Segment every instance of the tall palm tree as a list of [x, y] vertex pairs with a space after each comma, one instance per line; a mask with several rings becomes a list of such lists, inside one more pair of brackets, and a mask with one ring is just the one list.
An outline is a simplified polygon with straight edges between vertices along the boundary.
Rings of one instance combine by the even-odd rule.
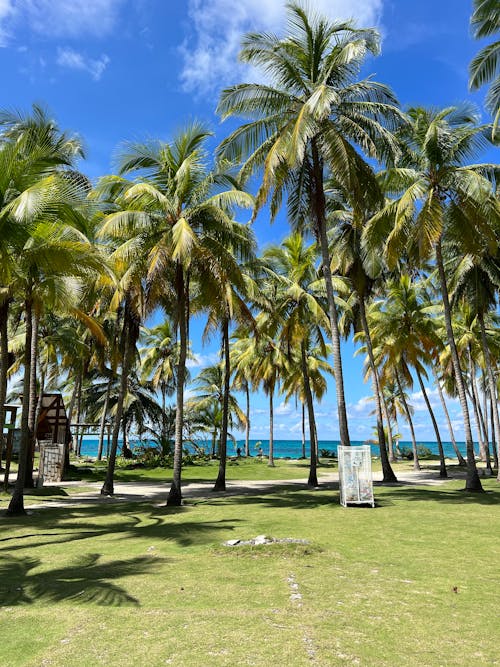
[[[496, 257], [488, 253], [487, 247], [480, 247], [457, 259], [453, 244], [448, 254], [449, 264], [452, 268], [451, 282], [453, 301], [462, 300], [472, 309], [472, 314], [477, 320], [479, 327], [479, 340], [486, 373], [489, 395], [492, 411], [494, 438], [498, 448], [500, 441], [500, 424], [496, 384], [491, 351], [492, 334], [495, 328], [495, 323], [492, 319], [492, 312], [497, 306], [497, 294], [500, 284], [500, 270]], [[497, 477], [500, 482], [500, 469]]]
[[167, 396], [172, 396], [175, 391], [175, 371], [178, 361], [178, 347], [175, 343], [173, 329], [171, 320], [166, 317], [164, 321], [152, 328], [144, 328], [141, 334], [141, 341], [144, 345], [141, 349], [142, 369], [143, 379], [150, 379], [155, 389], [159, 389], [161, 394], [162, 418], [161, 437], [165, 441], [167, 426], [166, 402]]
[[275, 216], [280, 207], [283, 195], [288, 195], [288, 217], [294, 227], [310, 226], [320, 246], [330, 321], [341, 443], [350, 445], [346, 408], [338, 326], [331, 276], [327, 234], [324, 182], [328, 173], [332, 173], [355, 198], [366, 198], [374, 183], [373, 172], [357, 151], [359, 146], [367, 156], [381, 159], [396, 148], [389, 130], [401, 121], [395, 98], [388, 88], [370, 79], [357, 80], [358, 73], [368, 53], [378, 53], [379, 34], [373, 29], [356, 29], [352, 23], [334, 23], [306, 11], [299, 4], [289, 3], [288, 8], [288, 29], [284, 39], [271, 34], [249, 34], [244, 38], [240, 59], [263, 70], [270, 84], [239, 84], [223, 91], [218, 108], [223, 117], [240, 116], [251, 119], [222, 142], [218, 152], [231, 160], [246, 158], [240, 174], [245, 178], [262, 167], [263, 176], [256, 202], [255, 213], [271, 195], [271, 217]]
[[[351, 323], [355, 330], [362, 329], [372, 380], [373, 380], [377, 422], [377, 433], [383, 473], [383, 482], [392, 483], [398, 481], [389, 461], [393, 452], [390, 446], [388, 456], [383, 418], [385, 411], [387, 423], [389, 421], [380, 382], [379, 374], [375, 360], [366, 309], [369, 301], [383, 281], [384, 264], [379, 254], [362, 247], [361, 240], [362, 229], [369, 214], [359, 215], [359, 204], [354, 210], [344, 206], [340, 210], [331, 212], [329, 218], [331, 226], [330, 235], [331, 239], [330, 250], [332, 261], [332, 271], [341, 275], [349, 281], [349, 287], [354, 293], [355, 299], [350, 299], [351, 310], [353, 315]], [[388, 424], [387, 432], [392, 446], [392, 432]], [[330, 207], [337, 203], [330, 194]]]
[[[496, 40], [482, 48], [470, 64], [469, 74], [470, 72], [469, 86], [471, 90], [477, 90], [487, 83], [491, 83], [486, 99], [486, 106], [494, 117], [493, 134], [497, 129], [500, 118], [500, 40]], [[471, 24], [473, 35], [476, 39], [495, 36], [500, 32], [500, 7], [497, 0], [473, 0], [474, 11], [471, 17]]]
[[490, 180], [495, 174], [495, 165], [469, 165], [464, 163], [485, 145], [485, 126], [479, 126], [477, 113], [468, 106], [438, 110], [415, 108], [409, 110], [410, 124], [400, 134], [407, 147], [398, 163], [381, 174], [386, 191], [396, 196], [381, 211], [373, 216], [364, 231], [365, 246], [382, 248], [389, 266], [393, 267], [404, 252], [408, 252], [411, 259], [419, 263], [426, 261], [434, 255], [443, 305], [447, 339], [450, 346], [454, 375], [463, 416], [467, 451], [467, 468], [466, 491], [481, 491], [482, 487], [476, 467], [466, 391], [453, 331], [448, 285], [443, 258], [443, 241], [451, 235], [459, 240], [465, 253], [467, 244], [481, 236], [482, 242], [494, 248], [497, 243], [495, 233], [499, 219], [499, 206], [493, 194]]
[[272, 335], [277, 335], [284, 359], [289, 365], [295, 356], [301, 370], [304, 400], [307, 408], [311, 443], [310, 466], [308, 485], [314, 487], [318, 486], [315, 425], [313, 398], [308, 360], [308, 353], [312, 342], [317, 343], [325, 348], [321, 328], [328, 328], [328, 318], [320, 300], [314, 292], [313, 286], [317, 283], [316, 264], [316, 243], [306, 246], [301, 235], [296, 232], [284, 240], [281, 245], [268, 247], [263, 254], [264, 269], [268, 280], [274, 282], [276, 288], [273, 308], [269, 318], [269, 330]]
[[440, 455], [440, 477], [447, 477], [443, 447], [437, 423], [423, 380], [427, 375], [425, 366], [436, 362], [440, 346], [440, 340], [436, 330], [436, 325], [422, 296], [422, 289], [420, 285], [413, 283], [408, 275], [403, 275], [397, 280], [388, 281], [386, 299], [376, 302], [370, 312], [379, 356], [390, 360], [395, 369], [395, 377], [411, 430], [414, 447], [414, 464], [418, 469], [418, 459], [415, 440], [408, 407], [404, 398], [403, 384], [412, 385], [411, 368], [415, 371], [432, 423]]
[[130, 144], [120, 159], [120, 174], [135, 174], [138, 180], [130, 181], [121, 176], [106, 177], [100, 184], [101, 195], [117, 201], [120, 209], [106, 216], [102, 233], [123, 241], [114, 254], [126, 265], [133, 259], [137, 264], [137, 275], [145, 289], [146, 307], [152, 309], [159, 303], [167, 304], [175, 323], [179, 344], [179, 354], [177, 366], [176, 419], [173, 479], [167, 502], [168, 506], [182, 503], [181, 480], [184, 401], [190, 308], [190, 286], [197, 284], [213, 294], [219, 293], [227, 275], [238, 266], [230, 249], [237, 246], [239, 229], [229, 212], [232, 206], [252, 206], [254, 200], [238, 188], [234, 180], [224, 172], [210, 171], [207, 167], [207, 157], [204, 146], [211, 133], [199, 123], [193, 123], [167, 143], [156, 141], [140, 145]]

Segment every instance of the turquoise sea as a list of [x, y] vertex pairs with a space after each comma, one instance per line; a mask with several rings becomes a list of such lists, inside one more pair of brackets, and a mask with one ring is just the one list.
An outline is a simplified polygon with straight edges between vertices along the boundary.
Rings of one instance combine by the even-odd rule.
[[[301, 441], [295, 440], [274, 440], [274, 456], [277, 458], [300, 458], [302, 455], [302, 445]], [[91, 457], [97, 455], [97, 439], [93, 438], [84, 438], [82, 448], [82, 455]], [[250, 453], [257, 456], [259, 447], [261, 447], [265, 456], [269, 451], [269, 441], [265, 439], [260, 440], [250, 440]], [[337, 452], [337, 446], [341, 443], [337, 440], [319, 440], [319, 449]], [[244, 451], [244, 440], [238, 440], [235, 445], [231, 442], [228, 443], [228, 455], [236, 455], [237, 447]], [[426, 447], [434, 454], [438, 454], [437, 442], [430, 442], [418, 441], [418, 444]], [[443, 442], [444, 451], [446, 456], [452, 458], [455, 456], [451, 442]], [[461, 452], [465, 457], [465, 443], [459, 441], [457, 444]], [[398, 446], [411, 448], [411, 442], [405, 441], [400, 441]], [[208, 452], [210, 448], [210, 443], [200, 441], [199, 445], [204, 448]], [[375, 445], [371, 445], [374, 457], [379, 454], [379, 448]], [[363, 445], [364, 441], [352, 441], [351, 445]], [[309, 442], [306, 440], [306, 456], [309, 456]], [[134, 445], [133, 439], [130, 446]], [[476, 453], [478, 453], [478, 449], [476, 445]], [[104, 448], [106, 450], [106, 442]]]

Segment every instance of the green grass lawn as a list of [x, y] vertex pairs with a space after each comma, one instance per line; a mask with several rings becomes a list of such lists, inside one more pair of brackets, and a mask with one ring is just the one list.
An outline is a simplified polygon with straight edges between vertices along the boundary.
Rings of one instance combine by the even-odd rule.
[[[460, 480], [437, 487], [376, 487], [377, 508], [340, 508], [337, 490], [299, 491], [288, 489], [256, 496], [192, 499], [184, 508], [170, 509], [146, 503], [93, 505], [79, 508], [39, 509], [22, 518], [0, 517], [0, 605], [1, 623], [0, 664], [7, 667], [161, 665], [203, 666], [208, 665], [274, 665], [451, 666], [500, 664], [498, 648], [498, 557], [500, 553], [500, 487], [491, 479], [484, 482], [487, 494], [463, 494]], [[308, 539], [311, 544], [224, 548], [221, 542], [235, 538], [248, 539], [259, 534]]]

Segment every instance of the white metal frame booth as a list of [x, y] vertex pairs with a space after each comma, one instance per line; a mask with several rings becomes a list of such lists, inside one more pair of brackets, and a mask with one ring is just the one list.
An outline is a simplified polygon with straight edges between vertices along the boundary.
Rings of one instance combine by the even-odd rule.
[[373, 490], [371, 451], [370, 445], [363, 445], [361, 446], [338, 446], [338, 462], [340, 497], [340, 502], [345, 508], [349, 504], [370, 504], [373, 508], [375, 505]]

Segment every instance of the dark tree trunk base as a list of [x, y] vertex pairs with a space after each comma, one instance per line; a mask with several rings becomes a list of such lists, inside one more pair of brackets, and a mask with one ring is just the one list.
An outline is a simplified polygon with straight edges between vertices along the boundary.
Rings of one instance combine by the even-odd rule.
[[315, 488], [319, 487], [319, 485], [316, 473], [315, 472], [312, 476], [310, 473], [309, 478], [307, 484], [307, 486], [311, 488]]
[[176, 485], [172, 484], [167, 499], [166, 506], [182, 506], [182, 494], [180, 490]]
[[26, 516], [27, 514], [26, 510], [23, 508], [18, 508], [12, 509], [9, 507], [5, 512], [5, 516]]
[[219, 479], [219, 477], [216, 481], [212, 490], [214, 492], [225, 492], [226, 490], [226, 486], [225, 479]]
[[100, 493], [101, 495], [105, 495], [110, 496], [114, 495], [114, 487], [113, 483], [111, 483], [105, 482], [102, 487]]
[[484, 492], [477, 470], [471, 470], [469, 469], [467, 473], [466, 485], [464, 490], [468, 492], [477, 492], [481, 493]]

